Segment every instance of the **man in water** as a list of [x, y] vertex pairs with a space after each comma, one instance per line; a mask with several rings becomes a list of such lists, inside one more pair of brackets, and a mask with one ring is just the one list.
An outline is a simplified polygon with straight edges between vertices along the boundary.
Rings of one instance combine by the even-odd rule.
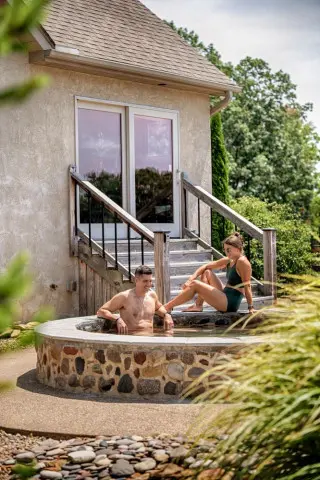
[[[172, 330], [174, 325], [171, 315], [170, 315], [159, 301], [155, 292], [151, 290], [152, 284], [152, 272], [150, 268], [142, 265], [137, 268], [135, 272], [135, 288], [124, 291], [117, 294], [97, 311], [97, 316], [108, 320], [115, 323], [118, 334], [132, 334], [136, 333], [149, 334], [153, 333], [153, 318], [155, 313], [164, 319], [164, 330]], [[114, 312], [120, 312], [115, 314]]]

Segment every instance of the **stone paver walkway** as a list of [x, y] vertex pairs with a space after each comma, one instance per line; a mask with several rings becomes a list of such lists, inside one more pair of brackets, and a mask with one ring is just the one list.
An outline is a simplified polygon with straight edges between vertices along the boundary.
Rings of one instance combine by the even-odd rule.
[[132, 402], [107, 399], [90, 394], [78, 396], [57, 391], [38, 383], [35, 377], [36, 354], [33, 348], [17, 352], [9, 353], [0, 357], [0, 380], [9, 380], [13, 382], [14, 388], [0, 395], [0, 428], [34, 432], [39, 433], [95, 436], [99, 435], [148, 435], [164, 433], [172, 435], [186, 433], [191, 424], [193, 424], [201, 408], [200, 406], [188, 403], [164, 403], [145, 401]]

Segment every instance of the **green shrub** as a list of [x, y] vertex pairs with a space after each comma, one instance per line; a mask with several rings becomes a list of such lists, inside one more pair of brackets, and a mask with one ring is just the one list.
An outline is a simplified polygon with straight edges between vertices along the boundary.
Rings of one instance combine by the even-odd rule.
[[318, 238], [320, 235], [320, 194], [314, 196], [311, 202], [310, 209], [310, 215], [311, 225], [314, 233]]
[[[197, 383], [209, 381], [209, 389], [197, 399], [209, 402], [201, 418], [197, 420], [196, 430], [201, 431], [201, 438], [218, 438], [216, 449], [208, 456], [216, 463], [211, 474], [202, 478], [249, 480], [253, 479], [266, 480], [315, 480], [320, 478], [320, 277], [312, 276], [297, 280], [294, 285], [288, 286], [277, 306], [277, 311], [267, 310], [268, 320], [255, 332], [260, 335], [261, 343], [244, 347], [236, 357], [225, 357], [215, 362], [216, 366], [198, 379]], [[217, 412], [216, 405], [224, 403], [229, 405]]]
[[[299, 275], [307, 273], [310, 268], [312, 261], [312, 257], [310, 244], [311, 236], [311, 231], [310, 226], [303, 222], [300, 217], [293, 213], [289, 206], [272, 203], [267, 203], [252, 197], [244, 197], [232, 201], [231, 207], [260, 228], [275, 228], [277, 231], [277, 271], [281, 274], [297, 274]], [[251, 259], [254, 275], [261, 279], [263, 278], [263, 251], [261, 243], [256, 240], [251, 241]]]

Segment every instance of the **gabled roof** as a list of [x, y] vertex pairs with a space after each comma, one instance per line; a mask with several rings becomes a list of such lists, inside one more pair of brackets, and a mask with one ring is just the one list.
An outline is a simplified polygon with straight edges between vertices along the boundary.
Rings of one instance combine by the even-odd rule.
[[240, 90], [238, 86], [200, 54], [138, 0], [52, 0], [49, 9], [49, 14], [44, 24], [44, 28], [58, 51], [65, 47], [83, 61], [84, 58], [97, 60], [100, 64], [104, 62], [115, 65], [125, 71], [152, 72], [160, 78], [164, 76], [176, 78], [178, 82], [205, 86], [220, 91], [228, 90], [235, 92]]

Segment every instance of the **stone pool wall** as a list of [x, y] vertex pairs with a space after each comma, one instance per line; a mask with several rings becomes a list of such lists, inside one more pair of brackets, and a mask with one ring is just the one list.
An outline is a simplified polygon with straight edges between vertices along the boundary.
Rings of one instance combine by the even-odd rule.
[[107, 346], [103, 344], [85, 345], [81, 343], [45, 339], [37, 348], [37, 376], [40, 382], [55, 388], [71, 392], [91, 392], [114, 396], [134, 395], [138, 397], [179, 397], [192, 381], [214, 365], [227, 348], [219, 346], [184, 347], [170, 346], [152, 347], [148, 345], [142, 346], [120, 344]]

